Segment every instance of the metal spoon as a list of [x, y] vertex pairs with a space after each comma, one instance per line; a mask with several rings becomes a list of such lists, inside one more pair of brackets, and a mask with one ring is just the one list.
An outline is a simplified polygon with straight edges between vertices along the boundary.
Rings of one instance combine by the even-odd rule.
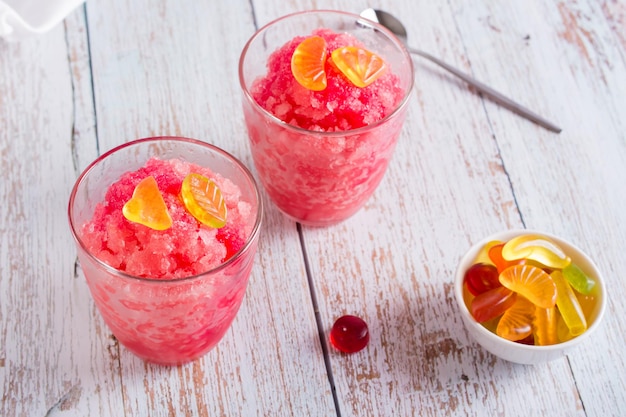
[[[423, 57], [440, 66], [463, 80], [480, 92], [491, 98], [495, 102], [553, 132], [560, 133], [562, 129], [519, 104], [506, 97], [492, 88], [473, 78], [426, 52], [407, 46], [407, 48], [410, 53]], [[400, 40], [406, 44], [408, 36], [405, 28], [401, 21], [394, 16], [384, 11], [370, 8], [363, 11], [360, 16], [371, 21], [379, 23], [384, 26], [397, 36]]]

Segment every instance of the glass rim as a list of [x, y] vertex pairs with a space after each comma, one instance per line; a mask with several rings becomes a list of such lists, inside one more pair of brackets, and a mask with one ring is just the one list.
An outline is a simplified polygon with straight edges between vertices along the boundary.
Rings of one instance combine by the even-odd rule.
[[[330, 10], [322, 9], [320, 10], [310, 10], [291, 13], [275, 19], [264, 25], [255, 32], [246, 43], [240, 55], [238, 70], [239, 81], [243, 93], [246, 100], [250, 102], [255, 109], [286, 130], [290, 130], [300, 135], [305, 134], [311, 136], [334, 137], [342, 137], [362, 134], [375, 129], [398, 115], [408, 104], [414, 85], [414, 66], [412, 58], [405, 44], [398, 39], [390, 30], [378, 23], [353, 13], [336, 10]], [[257, 103], [246, 86], [243, 71], [244, 61], [251, 44], [259, 37], [270, 27], [281, 21], [308, 14], [333, 14], [356, 19], [355, 23], [362, 22], [366, 22], [368, 26], [382, 33], [401, 51], [409, 65], [411, 75], [403, 97], [394, 110], [383, 118], [371, 124], [354, 129], [339, 131], [320, 131], [310, 130], [297, 126], [292, 125], [282, 120], [271, 113]]]
[[[126, 279], [152, 283], [156, 285], [170, 283], [179, 283], [196, 280], [206, 275], [215, 273], [228, 267], [250, 250], [253, 243], [257, 239], [260, 232], [264, 211], [262, 199], [259, 187], [250, 170], [237, 158], [228, 152], [214, 145], [197, 139], [175, 136], [156, 136], [132, 140], [114, 147], [101, 155], [89, 164], [78, 177], [75, 182], [70, 195], [68, 205], [68, 217], [71, 233], [74, 239], [86, 255], [111, 274]], [[73, 219], [74, 203], [78, 189], [90, 172], [100, 163], [113, 154], [123, 149], [150, 142], [169, 141], [176, 142], [182, 142], [207, 148], [230, 160], [241, 170], [252, 185], [257, 203], [257, 212], [252, 231], [241, 248], [227, 260], [215, 267], [194, 275], [178, 278], [156, 278], [142, 277], [127, 273], [111, 266], [94, 255], [85, 245], [78, 233]]]

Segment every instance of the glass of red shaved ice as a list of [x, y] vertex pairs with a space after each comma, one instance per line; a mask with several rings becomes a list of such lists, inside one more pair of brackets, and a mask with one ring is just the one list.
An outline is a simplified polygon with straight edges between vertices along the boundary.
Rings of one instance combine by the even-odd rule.
[[[336, 11], [306, 11], [282, 17], [268, 24], [255, 33], [242, 50], [239, 65], [239, 77], [243, 95], [243, 108], [253, 160], [262, 184], [273, 202], [287, 216], [306, 225], [325, 226], [338, 223], [353, 215], [365, 204], [383, 178], [403, 125], [414, 77], [412, 60], [404, 45], [384, 27], [353, 14]], [[357, 87], [331, 65], [326, 65], [327, 87], [322, 91], [312, 91], [299, 84], [291, 72], [290, 61], [294, 51], [301, 42], [311, 36], [321, 36], [327, 41], [329, 57], [333, 49], [350, 45], [362, 47], [380, 56], [388, 67], [386, 73], [364, 88]]]
[[[256, 252], [263, 211], [258, 189], [251, 173], [242, 163], [226, 152], [205, 142], [180, 137], [159, 137], [132, 141], [109, 151], [93, 162], [78, 178], [70, 196], [68, 211], [70, 227], [77, 244], [79, 261], [94, 301], [104, 320], [115, 336], [127, 349], [147, 361], [168, 365], [176, 365], [191, 361], [203, 355], [217, 344], [229, 328], [238, 311], [244, 295]], [[214, 180], [220, 189], [228, 210], [226, 226], [216, 229], [200, 224], [185, 208], [180, 197], [181, 180], [190, 172], [198, 173]], [[122, 207], [131, 197], [138, 182], [150, 175], [154, 177], [172, 218], [172, 226], [166, 230], [154, 230], [144, 225], [127, 220], [122, 213]]]

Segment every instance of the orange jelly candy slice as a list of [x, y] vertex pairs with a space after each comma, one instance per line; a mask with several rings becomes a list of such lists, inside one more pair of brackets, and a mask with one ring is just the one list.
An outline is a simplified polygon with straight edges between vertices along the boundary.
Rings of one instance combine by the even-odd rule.
[[377, 55], [365, 49], [353, 46], [348, 46], [335, 49], [331, 54], [332, 63], [356, 86], [362, 88], [366, 87], [372, 83], [386, 71], [386, 65], [383, 59]]
[[220, 228], [226, 225], [227, 208], [220, 190], [215, 182], [199, 174], [191, 173], [185, 177], [182, 184], [181, 191], [181, 196], [184, 204], [187, 209], [198, 221], [207, 226], [214, 228]]
[[148, 176], [139, 182], [136, 187], [131, 198], [123, 207], [122, 211], [125, 218], [130, 221], [141, 224], [155, 230], [166, 230], [172, 226], [172, 220], [164, 200], [158, 188], [157, 182], [154, 177]]
[[301, 42], [296, 48], [292, 56], [291, 63], [291, 70], [294, 77], [298, 83], [309, 90], [318, 91], [324, 90], [327, 86], [327, 80], [325, 70], [325, 65], [327, 54], [327, 45], [325, 39], [319, 36], [312, 36]]
[[549, 308], [555, 306], [557, 295], [557, 289], [552, 277], [540, 268], [530, 265], [517, 265], [507, 268], [499, 274], [499, 282], [505, 287], [523, 296], [537, 306], [543, 308]]
[[515, 341], [521, 340], [532, 334], [533, 327], [533, 323], [536, 307], [535, 305], [523, 297], [517, 297], [515, 303], [508, 309], [504, 313], [498, 323], [496, 330], [496, 334], [508, 340]]

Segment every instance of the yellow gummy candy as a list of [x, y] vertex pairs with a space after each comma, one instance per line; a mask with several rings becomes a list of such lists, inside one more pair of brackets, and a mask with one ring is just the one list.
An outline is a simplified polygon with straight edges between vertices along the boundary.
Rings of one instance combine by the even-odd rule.
[[215, 182], [199, 174], [191, 173], [183, 180], [181, 191], [181, 197], [186, 208], [197, 220], [207, 226], [214, 228], [220, 228], [226, 225], [227, 209], [226, 204], [220, 190]]
[[556, 304], [561, 315], [572, 336], [578, 336], [587, 330], [587, 324], [585, 315], [575, 294], [568, 282], [564, 279], [560, 271], [554, 271], [549, 275], [552, 277], [557, 289], [557, 295]]
[[571, 263], [571, 258], [565, 254], [563, 250], [555, 243], [546, 237], [532, 234], [528, 234], [515, 237], [507, 242], [502, 249], [502, 255], [504, 259], [510, 261], [524, 258], [535, 261], [547, 267], [557, 269], [561, 269], [567, 266]]
[[560, 315], [558, 315], [557, 320], [557, 337], [559, 342], [565, 342], [570, 340], [574, 338], [575, 336], [571, 334], [569, 329], [565, 323], [564, 318]]
[[365, 49], [353, 46], [348, 46], [335, 49], [331, 54], [331, 58], [335, 66], [356, 86], [362, 88], [366, 87], [372, 83], [386, 71], [386, 65], [382, 58], [375, 54]]
[[495, 266], [493, 262], [489, 256], [489, 250], [494, 246], [498, 245], [503, 242], [495, 240], [494, 241], [490, 241], [482, 247], [480, 251], [477, 255], [473, 262], [473, 264], [481, 263], [489, 265], [493, 265]]

